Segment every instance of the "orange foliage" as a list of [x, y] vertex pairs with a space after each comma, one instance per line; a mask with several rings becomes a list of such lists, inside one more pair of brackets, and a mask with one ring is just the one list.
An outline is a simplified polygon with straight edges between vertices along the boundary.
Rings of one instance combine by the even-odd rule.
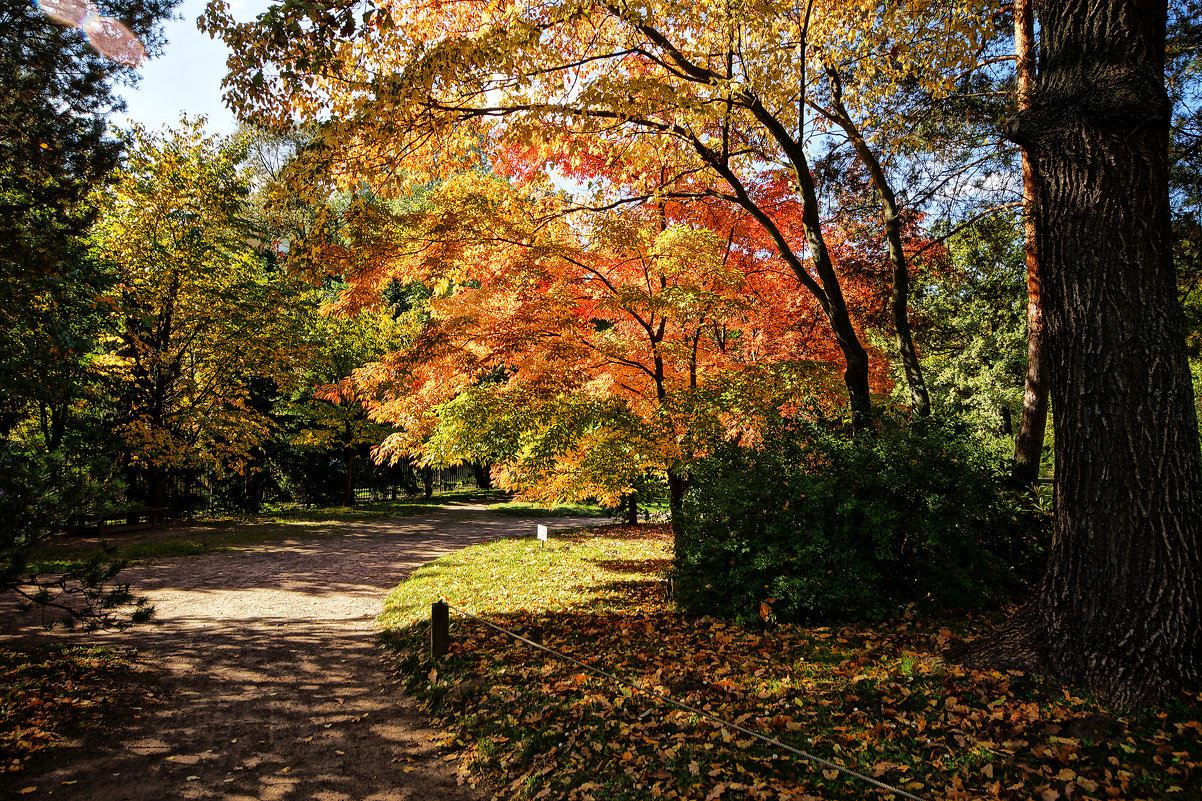
[[[351, 207], [346, 223], [350, 245], [342, 250], [351, 285], [337, 306], [349, 312], [376, 304], [389, 281], [434, 287], [423, 324], [404, 349], [356, 372], [354, 385], [365, 388], [372, 417], [404, 429], [383, 444], [380, 458], [420, 453], [433, 462], [478, 458], [501, 463], [500, 484], [546, 498], [592, 495], [611, 501], [629, 488], [634, 472], [679, 470], [717, 438], [753, 436], [764, 415], [814, 402], [833, 410], [842, 405], [841, 354], [818, 303], [783, 263], [761, 224], [720, 199], [662, 200], [565, 217], [554, 194], [531, 195], [519, 169], [515, 182], [469, 172], [443, 183], [414, 211], [389, 217], [377, 203]], [[761, 201], [781, 229], [802, 243], [800, 208], [783, 181], [764, 182]], [[531, 463], [532, 440], [561, 429], [569, 417], [576, 421], [572, 434], [555, 434], [554, 459]], [[599, 163], [583, 157], [561, 175], [583, 181]], [[604, 452], [631, 470], [581, 467]], [[484, 429], [503, 427], [507, 414], [518, 431], [489, 444]], [[520, 168], [534, 153], [510, 151], [507, 166]], [[477, 418], [464, 408], [468, 399], [488, 407], [488, 415]], [[887, 366], [878, 358], [877, 389], [888, 388]]]

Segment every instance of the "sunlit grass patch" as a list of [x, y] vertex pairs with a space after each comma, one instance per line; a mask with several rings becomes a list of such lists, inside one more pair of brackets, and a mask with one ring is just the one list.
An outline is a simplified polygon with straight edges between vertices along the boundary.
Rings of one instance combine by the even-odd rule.
[[548, 507], [535, 503], [523, 501], [506, 501], [489, 505], [488, 510], [502, 514], [520, 516], [556, 516], [607, 517], [614, 515], [613, 511], [594, 504], [577, 502], [558, 504], [552, 507]]
[[662, 575], [632, 574], [627, 568], [629, 563], [667, 565], [671, 542], [660, 528], [609, 527], [554, 534], [545, 542], [534, 538], [508, 539], [463, 549], [418, 569], [387, 597], [381, 621], [390, 627], [406, 626], [428, 618], [432, 602], [442, 599], [466, 611], [482, 614], [498, 611], [540, 613], [548, 610], [625, 608], [645, 597], [649, 604], [659, 603], [668, 585]]
[[125, 664], [122, 657], [108, 649], [47, 647], [23, 648], [0, 646], [0, 773], [15, 774], [23, 770], [28, 760], [37, 752], [52, 748], [75, 735], [85, 726], [94, 725], [113, 704]]
[[998, 614], [971, 614], [935, 620], [913, 615], [875, 625], [746, 627], [711, 618], [687, 618], [677, 614], [665, 589], [672, 541], [664, 528], [647, 526], [634, 529], [606, 527], [547, 543], [507, 540], [464, 550], [425, 567], [391, 593], [383, 617], [404, 679], [433, 719], [448, 732], [445, 746], [462, 749], [467, 772], [506, 799], [855, 799], [887, 797], [881, 791], [603, 679], [452, 613], [452, 651], [436, 664], [427, 658], [429, 605], [439, 597], [532, 640], [706, 712], [930, 799], [1202, 799], [1202, 698], [1184, 697], [1162, 709], [1127, 714], [1051, 681], [1021, 673], [971, 671], [943, 664], [938, 655], [948, 646], [991, 629]]

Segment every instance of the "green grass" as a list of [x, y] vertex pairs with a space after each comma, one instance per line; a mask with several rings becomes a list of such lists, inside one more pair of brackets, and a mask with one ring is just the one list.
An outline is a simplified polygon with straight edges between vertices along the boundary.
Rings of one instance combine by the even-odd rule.
[[591, 503], [568, 503], [558, 504], [553, 507], [548, 507], [533, 503], [522, 501], [508, 501], [500, 503], [495, 503], [488, 506], [489, 510], [502, 514], [518, 516], [555, 516], [608, 517], [612, 515], [613, 511]]
[[0, 645], [0, 774], [9, 774], [0, 781], [0, 785], [20, 786], [20, 774], [33, 755], [55, 747], [87, 727], [97, 725], [106, 713], [113, 709], [126, 662], [122, 657], [105, 648], [79, 648], [55, 647], [16, 648]]
[[259, 514], [223, 514], [210, 518], [216, 522], [268, 524], [289, 524], [314, 525], [382, 519], [415, 515], [427, 511], [430, 507], [472, 501], [485, 501], [509, 497], [504, 492], [497, 490], [482, 490], [471, 488], [439, 492], [429, 499], [419, 496], [404, 497], [394, 501], [382, 501], [362, 503], [351, 506], [307, 507], [288, 505], [269, 507]]
[[418, 571], [389, 596], [382, 618], [389, 628], [385, 639], [398, 654], [398, 671], [432, 719], [447, 732], [443, 745], [462, 751], [469, 775], [507, 799], [805, 799], [883, 799], [884, 794], [606, 681], [452, 613], [452, 651], [436, 664], [427, 657], [429, 603], [440, 598], [515, 632], [676, 699], [930, 799], [1202, 799], [1202, 696], [1184, 696], [1158, 709], [1128, 713], [1113, 709], [1078, 691], [1032, 675], [968, 670], [940, 662], [942, 649], [996, 626], [997, 613], [926, 619], [914, 615], [874, 625], [746, 627], [711, 618], [686, 618], [675, 611], [664, 587], [672, 547], [666, 530], [648, 527], [604, 527], [542, 543], [510, 539], [454, 553]]
[[[440, 599], [473, 613], [491, 613], [496, 611], [541, 613], [550, 610], [625, 608], [645, 596], [663, 595], [668, 584], [658, 573], [668, 565], [663, 539], [657, 528], [642, 530], [616, 527], [599, 529], [614, 534], [556, 533], [545, 543], [532, 538], [508, 539], [462, 549], [416, 570], [387, 597], [381, 621], [392, 629], [416, 624], [428, 617], [431, 603]], [[632, 562], [639, 567], [634, 575], [627, 573]]]

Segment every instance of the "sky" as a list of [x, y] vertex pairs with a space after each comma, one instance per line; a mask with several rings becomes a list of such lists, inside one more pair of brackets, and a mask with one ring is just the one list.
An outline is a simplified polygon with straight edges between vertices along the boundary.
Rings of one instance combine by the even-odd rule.
[[[225, 73], [225, 63], [228, 51], [223, 43], [211, 39], [197, 30], [195, 22], [203, 11], [207, 0], [184, 0], [175, 13], [180, 18], [167, 23], [164, 27], [167, 43], [162, 54], [144, 63], [140, 69], [142, 76], [137, 88], [121, 87], [121, 93], [126, 100], [127, 112], [111, 117], [112, 124], [120, 127], [133, 120], [153, 130], [178, 122], [183, 111], [192, 116], [203, 114], [209, 118], [209, 131], [229, 134], [236, 129], [236, 120], [222, 103], [220, 85]], [[248, 21], [267, 8], [271, 0], [229, 0], [231, 12], [238, 21]]]

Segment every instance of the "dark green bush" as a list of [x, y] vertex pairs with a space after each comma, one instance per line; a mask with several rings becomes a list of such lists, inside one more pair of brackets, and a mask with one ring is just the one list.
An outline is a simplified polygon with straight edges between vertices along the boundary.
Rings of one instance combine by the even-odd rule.
[[1017, 585], [1025, 567], [1037, 563], [1048, 519], [1008, 489], [987, 451], [972, 437], [924, 420], [902, 426], [887, 422], [877, 430], [852, 435], [821, 423], [792, 421], [768, 431], [759, 449], [729, 446], [694, 466], [678, 529], [675, 580], [678, 600], [686, 611], [748, 619], [767, 613], [777, 620], [879, 619], [912, 602], [932, 609], [974, 606], [996, 599]]

